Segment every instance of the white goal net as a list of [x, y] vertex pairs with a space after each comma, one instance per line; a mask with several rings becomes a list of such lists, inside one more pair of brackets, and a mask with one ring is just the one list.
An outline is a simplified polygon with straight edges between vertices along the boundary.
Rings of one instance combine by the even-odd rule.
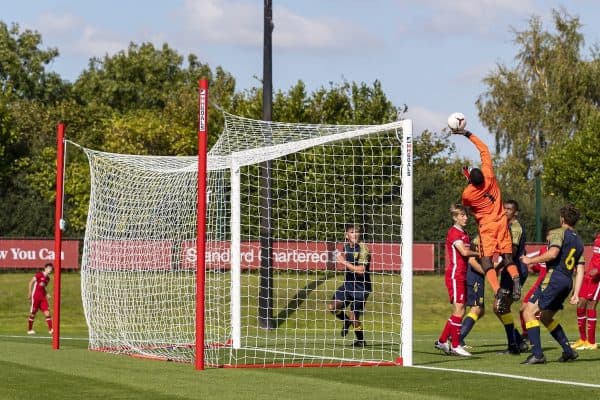
[[[374, 126], [311, 125], [257, 121], [225, 113], [225, 129], [208, 155], [206, 237], [204, 356], [206, 366], [232, 366], [387, 365], [412, 363], [412, 303], [410, 299], [412, 266], [412, 128], [409, 120]], [[82, 263], [82, 295], [91, 349], [147, 357], [189, 362], [195, 360], [196, 261], [197, 157], [165, 157], [116, 154], [84, 149], [89, 159], [92, 184]], [[335, 255], [353, 253], [345, 238], [345, 225], [356, 224], [362, 231], [361, 240], [369, 250], [368, 262], [357, 262], [368, 270], [372, 287], [364, 302], [349, 297], [344, 313], [331, 312], [332, 299], [349, 295], [342, 290], [348, 272]], [[345, 325], [348, 335], [341, 336]]]

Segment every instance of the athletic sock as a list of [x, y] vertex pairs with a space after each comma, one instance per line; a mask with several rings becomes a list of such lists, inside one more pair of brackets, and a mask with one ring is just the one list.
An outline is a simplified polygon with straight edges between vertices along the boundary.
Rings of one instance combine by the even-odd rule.
[[451, 316], [447, 321], [439, 338], [439, 342], [444, 343], [448, 340], [448, 338], [451, 334], [452, 325], [451, 324]]
[[526, 322], [528, 332], [528, 336], [532, 346], [532, 354], [537, 358], [541, 358], [543, 355], [541, 344], [540, 326], [538, 320], [534, 320]]
[[509, 347], [517, 345], [516, 339], [514, 334], [515, 330], [514, 325], [514, 321], [512, 313], [509, 313], [500, 315], [501, 323], [502, 321], [505, 331]]
[[46, 322], [49, 330], [53, 329], [52, 328], [52, 318], [50, 317], [46, 317]]
[[494, 294], [496, 294], [499, 288], [499, 284], [498, 279], [496, 272], [494, 268], [491, 268], [486, 271], [485, 276], [485, 277], [487, 281], [490, 285]]
[[579, 334], [580, 339], [584, 341], [587, 339], [586, 330], [586, 309], [584, 308], [579, 308], [579, 307], [576, 309], [577, 323]]
[[357, 340], [362, 341], [364, 340], [364, 336], [362, 328], [362, 325], [359, 321], [357, 325], [354, 329], [354, 332]]
[[478, 315], [475, 314], [470, 312], [467, 315], [463, 320], [460, 335], [460, 343], [463, 343], [464, 339], [469, 333], [472, 329], [478, 319]]
[[563, 351], [570, 354], [572, 351], [567, 337], [561, 325], [555, 319], [546, 327], [552, 336], [562, 347]]
[[523, 340], [523, 338], [519, 332], [518, 329], [515, 328], [513, 332], [515, 339], [517, 345], [520, 345]]
[[589, 343], [592, 344], [596, 343], [595, 332], [596, 332], [597, 316], [597, 311], [594, 309], [588, 309], [587, 312], [587, 338]]
[[517, 268], [515, 264], [511, 264], [506, 267], [506, 269], [507, 271], [511, 277], [513, 279], [520, 276]]
[[460, 335], [462, 323], [462, 317], [460, 316], [455, 315], [451, 315], [450, 320], [451, 318], [451, 333], [452, 337], [451, 341], [452, 343], [452, 347], [456, 347], [460, 345]]

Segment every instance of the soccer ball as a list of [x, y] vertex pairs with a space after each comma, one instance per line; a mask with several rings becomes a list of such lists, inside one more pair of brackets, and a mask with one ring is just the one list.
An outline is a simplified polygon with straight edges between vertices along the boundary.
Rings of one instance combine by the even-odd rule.
[[466, 126], [466, 120], [465, 115], [459, 112], [455, 112], [450, 115], [447, 120], [448, 126], [451, 131], [456, 132], [464, 130]]

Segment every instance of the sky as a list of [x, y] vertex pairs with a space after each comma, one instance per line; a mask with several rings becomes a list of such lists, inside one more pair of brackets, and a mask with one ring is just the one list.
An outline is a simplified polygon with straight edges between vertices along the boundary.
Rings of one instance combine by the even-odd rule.
[[[439, 133], [446, 125], [447, 115], [457, 111], [465, 114], [469, 129], [483, 138], [493, 151], [494, 139], [478, 120], [475, 102], [487, 90], [482, 80], [500, 65], [514, 66], [518, 48], [514, 43], [515, 31], [525, 31], [532, 16], [540, 17], [545, 28], [553, 31], [552, 10], [564, 9], [570, 16], [579, 16], [585, 41], [584, 56], [594, 44], [600, 43], [600, 0], [272, 0], [274, 25], [273, 39], [273, 90], [286, 92], [300, 80], [305, 83], [309, 92], [343, 81], [371, 84], [378, 80], [389, 100], [397, 106], [408, 105], [407, 117], [413, 120], [415, 135], [426, 129]], [[60, 54], [48, 68], [59, 73], [63, 79], [74, 81], [87, 66], [90, 58], [111, 55], [126, 49], [131, 42], [138, 44], [150, 42], [159, 47], [166, 43], [184, 57], [192, 53], [213, 69], [220, 66], [235, 77], [238, 91], [258, 86], [262, 77], [264, 1], [256, 0], [102, 0], [20, 0], [0, 0], [0, 20], [8, 24], [18, 23], [21, 29], [35, 30], [43, 36], [42, 48], [57, 47]], [[452, 137], [460, 156], [478, 160], [474, 146], [459, 137]]]

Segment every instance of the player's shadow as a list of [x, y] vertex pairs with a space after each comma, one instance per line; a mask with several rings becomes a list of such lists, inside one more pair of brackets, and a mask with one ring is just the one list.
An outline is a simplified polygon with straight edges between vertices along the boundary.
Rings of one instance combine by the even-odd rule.
[[303, 288], [299, 289], [295, 296], [289, 301], [285, 309], [281, 310], [275, 318], [275, 327], [277, 328], [284, 323], [291, 315], [295, 313], [315, 289], [323, 283], [334, 276], [336, 272], [328, 271], [315, 280], [306, 284]]

